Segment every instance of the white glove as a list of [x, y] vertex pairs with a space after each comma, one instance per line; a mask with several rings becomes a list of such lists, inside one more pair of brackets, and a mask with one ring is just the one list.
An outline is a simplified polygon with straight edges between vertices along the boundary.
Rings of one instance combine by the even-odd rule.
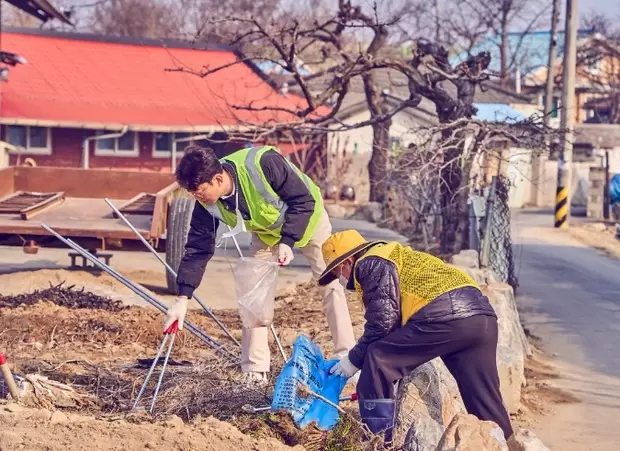
[[281, 266], [285, 266], [289, 264], [294, 258], [294, 256], [293, 251], [290, 246], [281, 243], [279, 246], [278, 262], [279, 262]]
[[342, 357], [340, 361], [333, 366], [330, 370], [330, 374], [334, 374], [345, 377], [350, 378], [356, 374], [360, 370], [352, 364], [347, 354], [346, 356]]
[[168, 309], [165, 321], [164, 328], [164, 332], [176, 321], [178, 321], [178, 329], [182, 330], [184, 325], [184, 321], [187, 311], [188, 304], [189, 302], [189, 298], [182, 296], [178, 296], [175, 301], [173, 305]]

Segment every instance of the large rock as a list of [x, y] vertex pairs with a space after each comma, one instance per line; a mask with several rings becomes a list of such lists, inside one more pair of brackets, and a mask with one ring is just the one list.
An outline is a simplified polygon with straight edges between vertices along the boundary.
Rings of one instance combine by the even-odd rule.
[[378, 202], [368, 202], [363, 208], [364, 219], [372, 223], [377, 223], [381, 221], [383, 217], [383, 212], [384, 208], [382, 204]]
[[510, 347], [516, 349], [522, 349], [525, 356], [530, 356], [532, 351], [526, 336], [522, 327], [516, 301], [512, 287], [504, 283], [490, 283], [485, 290], [498, 316], [499, 336], [499, 345]]
[[521, 389], [526, 383], [525, 372], [525, 359], [531, 350], [521, 324], [512, 287], [503, 283], [493, 283], [485, 287], [482, 287], [483, 291], [488, 297], [498, 317], [498, 324], [499, 334], [498, 339], [497, 362], [500, 379], [500, 386], [505, 405], [510, 413], [517, 413], [520, 407]]
[[429, 417], [417, 416], [413, 420], [408, 431], [407, 431], [403, 445], [401, 449], [413, 451], [435, 451], [436, 447], [440, 440], [445, 429], [445, 427]]
[[501, 428], [493, 422], [487, 421], [480, 421], [475, 416], [466, 414], [458, 414], [452, 421], [446, 430], [435, 451], [508, 451], [508, 447]]
[[466, 411], [465, 410], [456, 382], [440, 359], [435, 359], [415, 369], [407, 378], [401, 381], [398, 388], [398, 410], [396, 436], [398, 443], [406, 442], [406, 446], [402, 449], [412, 451], [433, 450], [445, 428], [456, 414]]
[[500, 389], [505, 406], [509, 413], [516, 414], [519, 410], [521, 403], [521, 391], [525, 382], [524, 371], [524, 361], [522, 351], [504, 346], [498, 346], [496, 358], [500, 383]]
[[451, 264], [460, 268], [468, 268], [479, 269], [479, 255], [477, 251], [472, 249], [467, 250], [463, 250], [457, 254], [452, 256], [450, 260]]
[[332, 203], [328, 203], [330, 204], [325, 204], [325, 209], [327, 212], [329, 217], [333, 218], [342, 219], [346, 217], [347, 217], [347, 209], [343, 206], [338, 204]]
[[465, 266], [453, 265], [457, 267], [471, 277], [477, 284], [481, 286], [485, 286], [494, 283], [498, 283], [499, 281], [497, 277], [493, 271], [487, 268], [474, 268]]
[[525, 429], [520, 429], [515, 431], [508, 441], [507, 443], [510, 451], [550, 451], [534, 433]]

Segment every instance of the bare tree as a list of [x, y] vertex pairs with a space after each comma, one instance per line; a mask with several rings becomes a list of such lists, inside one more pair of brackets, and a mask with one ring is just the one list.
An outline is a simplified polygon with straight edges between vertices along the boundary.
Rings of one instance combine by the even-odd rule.
[[[600, 38], [596, 36], [589, 39], [578, 48], [577, 55], [577, 77], [582, 80], [583, 84], [590, 85], [590, 100], [584, 105], [594, 113], [592, 119], [599, 123], [620, 124], [620, 35], [614, 36], [614, 31], [610, 26], [607, 30], [611, 37], [604, 37]], [[561, 83], [560, 77], [556, 77], [558, 82]]]
[[499, 55], [499, 79], [502, 84], [507, 84], [510, 79], [510, 73], [523, 63], [518, 59], [523, 56], [520, 51], [528, 34], [540, 26], [547, 23], [547, 17], [551, 9], [551, 1], [545, 0], [542, 4], [533, 0], [466, 0], [464, 1], [450, 1], [446, 3], [442, 18], [446, 39], [454, 44], [459, 44], [464, 50], [469, 52], [480, 40], [486, 37], [495, 37]]
[[9, 26], [29, 28], [37, 27], [41, 26], [41, 21], [32, 15], [25, 12], [17, 8], [13, 5], [4, 1], [0, 1], [0, 17], [2, 26]]
[[158, 38], [170, 39], [182, 37], [185, 26], [179, 5], [162, 0], [109, 0], [102, 2], [97, 2], [93, 9], [91, 17], [92, 22], [90, 27], [94, 32], [112, 36]]
[[[486, 70], [490, 62], [490, 55], [485, 52], [472, 56], [454, 68], [448, 61], [448, 51], [443, 47], [423, 39], [415, 40], [411, 58], [406, 60], [390, 57], [381, 52], [389, 43], [392, 30], [398, 33], [396, 17], [391, 21], [381, 20], [378, 6], [369, 14], [347, 0], [339, 0], [337, 10], [321, 19], [283, 22], [261, 21], [243, 16], [231, 16], [217, 23], [230, 23], [243, 30], [229, 43], [238, 44], [249, 41], [266, 49], [266, 53], [272, 54], [271, 61], [289, 72], [299, 88], [303, 100], [288, 106], [263, 106], [253, 102], [229, 106], [232, 112], [238, 112], [240, 122], [250, 125], [243, 121], [241, 113], [272, 111], [277, 118], [267, 124], [263, 121], [250, 124], [257, 129], [263, 129], [265, 134], [280, 130], [310, 131], [330, 133], [369, 126], [373, 129], [373, 151], [369, 166], [371, 189], [371, 199], [383, 203], [386, 197], [390, 141], [389, 132], [391, 118], [397, 113], [407, 108], [417, 106], [424, 97], [434, 104], [440, 127], [437, 131], [444, 161], [440, 168], [441, 192], [441, 211], [443, 216], [442, 241], [446, 252], [459, 250], [464, 244], [467, 228], [467, 198], [469, 183], [466, 155], [472, 153], [464, 147], [466, 126], [477, 111], [472, 104], [476, 87], [490, 78]], [[354, 124], [340, 122], [337, 115], [355, 77], [362, 79], [371, 118]], [[408, 79], [409, 96], [392, 107], [383, 102], [375, 78], [377, 71], [386, 69], [400, 72]], [[319, 74], [305, 76], [300, 73], [297, 62], [306, 57], [309, 48], [320, 55], [321, 62], [330, 62], [330, 69]], [[176, 68], [171, 69], [206, 77], [231, 66], [226, 67]], [[481, 132], [475, 133], [469, 145], [474, 149], [484, 148], [490, 134], [489, 127], [481, 127]], [[370, 38], [354, 47], [350, 46], [350, 38], [364, 33]], [[329, 80], [318, 91], [311, 82], [317, 75]], [[242, 58], [235, 65], [247, 62]]]
[[[467, 200], [470, 190], [480, 174], [475, 168], [484, 166], [484, 160], [499, 159], [502, 165], [507, 166], [502, 149], [509, 147], [538, 150], [544, 149], [546, 139], [559, 133], [545, 126], [541, 118], [533, 119], [514, 124], [482, 122], [476, 119], [461, 118], [448, 124], [442, 124], [417, 130], [420, 139], [416, 144], [407, 147], [392, 155], [390, 167], [391, 186], [399, 203], [394, 210], [396, 216], [393, 221], [399, 231], [422, 245], [425, 250], [447, 256], [468, 246], [468, 225]], [[452, 202], [446, 206], [445, 200], [447, 179], [446, 174], [458, 177], [459, 184], [451, 188]], [[454, 171], [454, 165], [461, 168], [457, 175]], [[437, 240], [441, 242], [441, 248], [436, 247]], [[462, 149], [458, 154], [454, 149]], [[446, 209], [451, 212], [447, 216]], [[403, 213], [407, 216], [402, 220]]]
[[614, 19], [607, 14], [599, 12], [595, 10], [590, 10], [582, 16], [581, 22], [583, 27], [587, 29], [592, 29], [597, 32], [608, 38], [614, 39], [618, 37], [619, 31]]

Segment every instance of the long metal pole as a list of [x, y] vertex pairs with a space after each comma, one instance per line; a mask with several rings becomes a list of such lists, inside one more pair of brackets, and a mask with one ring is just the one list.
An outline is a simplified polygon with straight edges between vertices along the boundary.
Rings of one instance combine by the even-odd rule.
[[[135, 284], [102, 262], [80, 246], [70, 240], [63, 237], [45, 224], [40, 224], [44, 229], [68, 246], [90, 261], [96, 266], [100, 268], [144, 299], [163, 313], [167, 313], [167, 308], [162, 303], [148, 295], [141, 287]], [[189, 321], [185, 321], [185, 325], [189, 332], [193, 334], [210, 346], [216, 351], [220, 351], [233, 360], [238, 360], [238, 357], [229, 352], [225, 347], [210, 337], [196, 326]]]
[[[130, 222], [114, 205], [110, 200], [106, 198], [105, 201], [112, 209], [138, 237], [151, 253], [164, 265], [166, 269], [172, 276], [176, 278], [177, 274], [174, 270], [156, 251], [140, 233]], [[219, 320], [207, 305], [195, 294], [191, 297], [193, 297], [205, 311], [217, 324], [227, 336], [233, 340], [236, 345], [240, 348], [241, 346], [237, 339], [232, 334], [226, 326], [222, 323]]]
[[[274, 324], [270, 324], [270, 329], [273, 335], [275, 341], [285, 362], [289, 361], [288, 360], [287, 356], [280, 341], [276, 331], [273, 325]], [[240, 258], [243, 258], [243, 254], [235, 236], [231, 237], [237, 250], [239, 254]], [[230, 226], [227, 226], [230, 232], [231, 229]]]
[[149, 380], [152, 375], [167, 341], [169, 337], [169, 334], [165, 334], [158, 349], [157, 353], [145, 378], [145, 380], [136, 398], [133, 406], [132, 411], [136, 409], [147, 386]]
[[568, 219], [570, 215], [570, 192], [572, 180], [573, 136], [573, 130], [576, 112], [575, 103], [576, 52], [577, 24], [577, 0], [567, 0], [564, 54], [562, 86], [562, 114], [561, 118], [562, 130], [562, 153], [558, 161], [558, 178], [555, 211], [555, 228], [568, 228]]
[[[147, 294], [142, 287], [134, 283], [120, 274], [112, 268], [106, 265], [94, 256], [71, 240], [67, 239], [67, 244], [80, 253], [80, 254], [115, 278], [137, 294], [157, 308], [163, 313], [167, 313], [167, 307], [161, 302]], [[188, 330], [209, 345], [216, 351], [223, 351], [234, 359], [238, 358], [224, 348], [226, 347], [210, 337], [200, 329], [188, 321], [183, 322], [187, 326]]]

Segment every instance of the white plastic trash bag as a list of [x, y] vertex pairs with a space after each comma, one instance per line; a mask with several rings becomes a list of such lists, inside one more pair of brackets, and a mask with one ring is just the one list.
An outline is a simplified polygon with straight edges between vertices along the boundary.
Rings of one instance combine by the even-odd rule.
[[236, 292], [243, 326], [247, 328], [270, 326], [273, 320], [278, 271], [280, 266], [277, 262], [254, 258], [248, 258], [242, 257], [238, 262], [233, 271], [235, 279]]

